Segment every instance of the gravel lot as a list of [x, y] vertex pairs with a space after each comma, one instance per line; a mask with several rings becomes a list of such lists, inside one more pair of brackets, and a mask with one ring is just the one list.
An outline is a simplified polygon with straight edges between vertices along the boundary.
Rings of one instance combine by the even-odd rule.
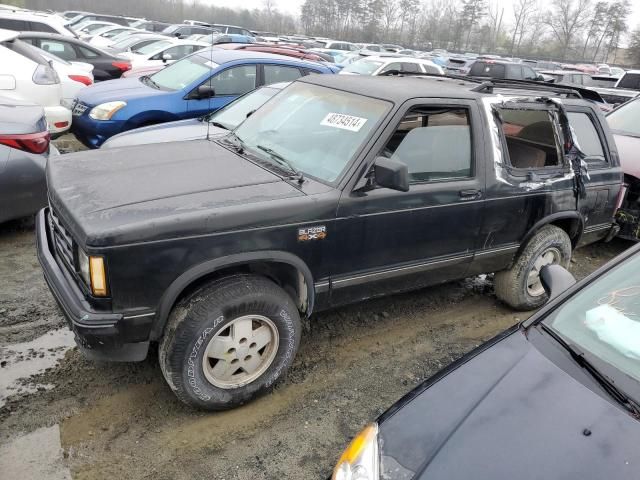
[[[145, 362], [137, 364], [101, 364], [84, 360], [75, 348], [68, 348], [70, 337], [54, 301], [44, 283], [36, 257], [33, 227], [29, 222], [14, 222], [0, 226], [0, 381], [0, 441], [0, 472], [3, 468], [2, 458], [30, 462], [38, 467], [38, 479], [228, 479], [297, 479], [326, 478], [344, 445], [364, 425], [410, 389], [447, 364], [527, 315], [513, 313], [495, 299], [491, 277], [478, 277], [415, 292], [367, 302], [315, 316], [305, 330], [301, 349], [287, 379], [271, 394], [247, 406], [228, 412], [209, 414], [191, 410], [176, 400], [162, 379], [155, 350]], [[576, 252], [571, 268], [577, 277], [583, 277], [631, 244], [616, 240], [611, 243], [594, 245]], [[42, 471], [42, 453], [37, 461], [29, 460], [30, 443], [36, 451], [49, 452], [47, 468]], [[11, 383], [17, 368], [22, 374], [48, 367], [43, 373]], [[27, 465], [25, 472], [37, 467]]]

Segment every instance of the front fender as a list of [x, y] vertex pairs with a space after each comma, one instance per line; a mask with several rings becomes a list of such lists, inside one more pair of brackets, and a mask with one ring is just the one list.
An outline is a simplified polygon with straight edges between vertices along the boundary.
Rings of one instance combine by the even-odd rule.
[[306, 314], [311, 315], [313, 310], [315, 295], [314, 283], [312, 273], [304, 261], [291, 253], [280, 251], [260, 251], [237, 254], [218, 258], [204, 262], [193, 267], [182, 274], [167, 288], [160, 301], [156, 315], [156, 319], [151, 336], [154, 339], [160, 338], [174, 304], [183, 292], [191, 285], [206, 276], [228, 267], [240, 266], [258, 261], [288, 264], [296, 269], [303, 275], [307, 288], [308, 309]]

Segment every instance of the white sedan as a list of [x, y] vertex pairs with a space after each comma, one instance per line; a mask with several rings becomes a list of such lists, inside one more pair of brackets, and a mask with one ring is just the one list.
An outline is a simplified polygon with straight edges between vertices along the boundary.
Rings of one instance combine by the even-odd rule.
[[364, 75], [368, 75], [375, 76], [392, 72], [422, 74], [427, 74], [444, 75], [443, 69], [430, 60], [406, 57], [390, 57], [370, 56], [350, 64], [341, 70], [339, 74]]
[[113, 42], [112, 38], [124, 32], [139, 32], [140, 30], [130, 27], [118, 25], [112, 26], [106, 26], [103, 28], [95, 31], [93, 34], [87, 41], [91, 44], [97, 47], [105, 47], [111, 45]]
[[145, 46], [139, 49], [135, 52], [124, 52], [119, 55], [125, 57], [131, 61], [132, 69], [143, 67], [160, 66], [172, 63], [190, 54], [207, 47], [211, 47], [211, 45], [204, 42], [167, 38], [167, 40], [161, 40]]

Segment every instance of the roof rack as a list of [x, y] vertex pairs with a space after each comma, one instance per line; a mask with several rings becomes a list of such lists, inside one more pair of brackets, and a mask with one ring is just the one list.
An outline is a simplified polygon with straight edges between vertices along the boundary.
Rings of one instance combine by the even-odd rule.
[[578, 88], [562, 85], [557, 85], [550, 86], [535, 82], [523, 80], [511, 80], [493, 79], [488, 81], [484, 81], [476, 87], [472, 88], [472, 91], [480, 92], [493, 93], [495, 88], [505, 88], [531, 90], [536, 91], [566, 94], [568, 96], [573, 96], [576, 98], [584, 98]]

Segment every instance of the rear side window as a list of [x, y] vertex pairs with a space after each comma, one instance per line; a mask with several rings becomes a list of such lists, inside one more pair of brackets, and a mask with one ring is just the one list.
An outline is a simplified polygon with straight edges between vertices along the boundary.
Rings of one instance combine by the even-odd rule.
[[31, 21], [33, 22], [29, 22], [30, 26], [30, 30], [35, 31], [51, 33], [58, 33], [57, 30], [56, 30], [49, 25], [45, 23], [39, 22], [35, 22]]
[[82, 46], [78, 46], [79, 50], [84, 58], [89, 58], [87, 59], [96, 58], [100, 55], [99, 54], [89, 49]]
[[507, 68], [507, 78], [511, 79], [515, 79], [518, 80], [523, 79], [522, 72], [522, 67], [518, 65], [508, 65]]
[[267, 85], [280, 82], [288, 82], [293, 81], [302, 76], [302, 74], [298, 68], [278, 65], [264, 65], [264, 84]]
[[437, 109], [412, 109], [402, 120], [391, 138], [379, 155], [395, 159], [404, 163], [408, 166], [410, 181], [415, 183], [472, 177], [471, 135], [468, 111], [463, 108]]
[[416, 73], [422, 73], [422, 71], [419, 66], [418, 64], [413, 63], [403, 62], [402, 65], [402, 70], [403, 72]]
[[475, 62], [472, 66], [469, 72], [469, 76], [480, 76], [496, 78], [505, 78], [505, 64], [500, 64], [481, 62]]
[[502, 120], [502, 128], [507, 147], [509, 160], [512, 167], [520, 169], [531, 170], [549, 168], [556, 168], [560, 166], [560, 157], [553, 123], [549, 112], [545, 110], [499, 109]]
[[606, 160], [600, 138], [596, 129], [590, 116], [585, 113], [573, 112], [569, 112], [567, 115], [571, 126], [575, 134], [577, 142], [581, 151], [587, 156], [586, 161], [589, 163], [599, 163]]

